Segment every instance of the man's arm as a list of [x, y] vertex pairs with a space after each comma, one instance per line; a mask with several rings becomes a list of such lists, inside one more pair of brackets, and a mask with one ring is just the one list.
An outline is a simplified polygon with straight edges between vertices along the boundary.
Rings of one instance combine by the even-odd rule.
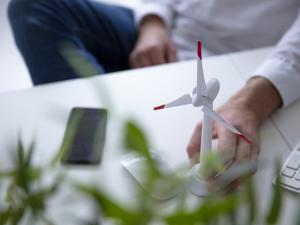
[[[266, 61], [262, 65], [254, 74], [255, 74], [246, 84], [246, 85], [229, 99], [219, 110], [220, 114], [249, 137], [254, 144], [250, 145], [240, 140], [233, 134], [217, 124], [214, 125], [214, 136], [219, 139], [218, 148], [219, 151], [227, 151], [231, 157], [232, 162], [239, 162], [245, 160], [257, 160], [259, 149], [259, 127], [268, 116], [277, 109], [288, 105], [300, 98], [300, 13], [294, 23], [282, 38]], [[202, 127], [201, 122], [196, 128], [193, 134], [187, 149], [189, 157], [193, 165], [196, 162], [199, 155], [200, 141], [200, 136]]]
[[300, 33], [300, 12], [298, 16], [290, 28], [282, 38], [274, 49], [270, 56], [267, 59], [258, 69], [254, 74], [256, 75], [260, 75], [271, 81], [281, 95], [283, 103], [283, 107], [287, 106], [295, 101], [300, 98]]
[[247, 81], [246, 85], [229, 99], [229, 102], [235, 102], [240, 105], [246, 108], [250, 111], [252, 111], [256, 118], [255, 120], [261, 123], [263, 121], [274, 111], [282, 106], [282, 100], [280, 95], [278, 91], [272, 83], [266, 79], [262, 77], [256, 76]]
[[143, 0], [141, 6], [137, 8], [135, 18], [139, 33], [138, 39], [135, 47], [130, 56], [129, 60], [130, 64], [133, 68], [144, 67], [148, 66], [155, 65], [177, 61], [176, 47], [173, 43], [169, 32], [173, 19], [173, 11], [172, 6], [173, 0]]

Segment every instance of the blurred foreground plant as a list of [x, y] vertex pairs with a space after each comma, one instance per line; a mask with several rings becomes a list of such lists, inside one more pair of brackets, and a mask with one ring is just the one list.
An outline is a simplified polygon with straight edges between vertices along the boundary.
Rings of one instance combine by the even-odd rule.
[[47, 215], [47, 202], [57, 193], [62, 180], [62, 176], [56, 176], [47, 186], [43, 185], [43, 180], [49, 171], [47, 167], [42, 167], [34, 166], [32, 161], [34, 152], [34, 142], [32, 142], [29, 148], [26, 151], [21, 141], [19, 138], [16, 154], [14, 158], [14, 168], [0, 173], [0, 184], [6, 183], [6, 188], [4, 197], [4, 201], [0, 206], [0, 224], [20, 224], [25, 217], [27, 219], [27, 223], [31, 223], [41, 221], [45, 224], [52, 224]]
[[[44, 186], [43, 181], [53, 166], [51, 162], [43, 167], [39, 166], [34, 166], [32, 160], [34, 152], [34, 143], [26, 150], [20, 141], [19, 141], [14, 162], [15, 164], [13, 169], [0, 173], [0, 185], [6, 184], [5, 193], [5, 202], [1, 203], [0, 208], [0, 224], [19, 224], [26, 219], [26, 224], [53, 224], [47, 213], [47, 203], [59, 193], [60, 186], [66, 183], [73, 186], [73, 189], [79, 193], [83, 193], [86, 198], [95, 205], [95, 209], [98, 214], [95, 220], [92, 224], [103, 224], [103, 221], [110, 220], [113, 224], [128, 225], [167, 224], [171, 225], [223, 224], [255, 224], [259, 221], [263, 221], [267, 224], [276, 224], [280, 216], [282, 198], [281, 189], [279, 185], [275, 187], [268, 211], [264, 218], [259, 218], [257, 213], [258, 207], [256, 199], [256, 194], [253, 187], [252, 179], [248, 177], [242, 183], [242, 190], [230, 193], [219, 192], [209, 197], [203, 199], [199, 199], [190, 206], [186, 186], [186, 179], [177, 174], [183, 174], [181, 169], [172, 174], [162, 172], [153, 158], [149, 149], [149, 144], [145, 134], [134, 121], [125, 121], [123, 134], [124, 146], [128, 152], [132, 152], [146, 158], [146, 165], [147, 169], [145, 173], [149, 187], [149, 190], [158, 191], [165, 188], [164, 192], [176, 188], [180, 190], [176, 198], [166, 201], [159, 201], [155, 199], [147, 192], [140, 188], [136, 189], [138, 198], [136, 199], [134, 207], [127, 207], [125, 202], [121, 203], [108, 195], [100, 187], [84, 184], [73, 180], [71, 183], [61, 175], [55, 175], [51, 182]], [[209, 157], [210, 163], [214, 164], [216, 162], [211, 162], [214, 157]], [[171, 204], [176, 207], [170, 207]]]
[[[148, 142], [144, 133], [132, 120], [125, 123], [124, 140], [124, 144], [127, 149], [134, 152], [147, 159], [146, 164], [148, 169], [145, 175], [148, 178], [147, 183], [155, 193], [156, 182], [160, 182], [159, 188], [162, 186], [174, 188], [182, 187], [180, 192], [176, 198], [167, 202], [160, 202], [153, 198], [149, 192], [142, 189], [137, 189], [140, 193], [140, 197], [136, 203], [134, 209], [125, 206], [108, 197], [100, 188], [82, 185], [78, 185], [77, 189], [91, 198], [96, 204], [100, 215], [113, 220], [115, 224], [127, 225], [152, 224], [184, 225], [211, 224], [220, 224], [224, 225], [229, 224], [243, 225], [248, 224], [271, 224], [276, 224], [280, 216], [282, 196], [281, 191], [281, 187], [277, 184], [274, 190], [273, 197], [270, 201], [269, 211], [262, 218], [258, 217], [258, 207], [255, 190], [254, 190], [252, 178], [250, 177], [245, 178], [242, 183], [242, 190], [230, 193], [221, 191], [204, 199], [200, 199], [191, 207], [188, 203], [187, 191], [185, 187], [186, 183], [186, 179], [180, 179], [177, 174], [182, 171], [177, 171], [173, 174], [164, 174], [157, 165], [150, 152]], [[210, 163], [216, 164], [220, 159], [213, 160], [216, 156], [207, 157]], [[169, 203], [179, 207], [174, 207], [170, 210], [165, 210]], [[279, 170], [277, 165], [275, 173], [278, 174]], [[221, 168], [215, 164], [214, 168]]]

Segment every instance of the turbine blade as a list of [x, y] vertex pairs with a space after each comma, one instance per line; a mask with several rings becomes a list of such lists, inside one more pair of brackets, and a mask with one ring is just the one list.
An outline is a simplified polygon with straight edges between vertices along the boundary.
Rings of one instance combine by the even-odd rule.
[[160, 109], [175, 107], [180, 106], [187, 105], [192, 103], [192, 97], [188, 94], [186, 94], [173, 101], [169, 103], [162, 105], [154, 107], [154, 110], [162, 110]]
[[208, 107], [206, 106], [205, 105], [202, 109], [203, 113], [204, 113], [212, 119], [217, 122], [218, 122], [224, 126], [224, 127], [237, 135], [238, 135], [238, 137], [249, 144], [251, 144], [251, 141], [237, 129], [233, 126], [217, 113]]
[[217, 113], [211, 109], [206, 106], [204, 106], [202, 110], [205, 114], [209, 116], [209, 117], [217, 122], [221, 123], [223, 126], [232, 132], [238, 135], [239, 135], [242, 133], [239, 131], [234, 127], [230, 124], [222, 117]]
[[160, 110], [165, 108], [165, 105], [162, 105], [154, 107], [154, 110]]
[[197, 87], [196, 92], [197, 90], [197, 95], [207, 96], [207, 90], [205, 81], [204, 76], [203, 68], [202, 63], [202, 44], [199, 40], [198, 43], [198, 51], [197, 68]]

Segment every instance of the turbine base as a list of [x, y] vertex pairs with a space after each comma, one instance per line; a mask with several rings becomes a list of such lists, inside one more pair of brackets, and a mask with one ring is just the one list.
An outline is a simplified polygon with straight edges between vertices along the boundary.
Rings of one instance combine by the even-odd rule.
[[190, 190], [190, 192], [196, 196], [201, 197], [206, 197], [211, 195], [212, 194], [210, 190], [209, 189], [209, 182], [202, 176], [201, 175], [200, 166], [199, 162], [198, 164], [194, 165], [190, 171], [189, 173], [188, 186]]

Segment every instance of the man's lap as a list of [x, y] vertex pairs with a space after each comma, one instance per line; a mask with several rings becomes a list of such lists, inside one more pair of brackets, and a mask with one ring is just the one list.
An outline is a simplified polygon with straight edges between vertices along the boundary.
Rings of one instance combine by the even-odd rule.
[[[76, 53], [80, 52], [81, 56], [93, 66], [99, 74], [101, 71], [108, 72], [112, 72], [129, 68], [128, 59], [130, 53], [135, 44], [137, 33], [133, 20], [133, 13], [130, 9], [114, 6], [92, 1], [81, 0], [13, 0], [10, 6], [9, 14], [16, 38], [16, 41], [26, 61], [32, 76], [33, 80], [36, 84], [74, 78], [77, 76], [75, 71], [61, 55], [60, 51], [61, 44], [70, 42], [72, 46], [76, 46]], [[38, 46], [38, 49], [28, 50]], [[43, 62], [42, 58], [48, 62]]]

